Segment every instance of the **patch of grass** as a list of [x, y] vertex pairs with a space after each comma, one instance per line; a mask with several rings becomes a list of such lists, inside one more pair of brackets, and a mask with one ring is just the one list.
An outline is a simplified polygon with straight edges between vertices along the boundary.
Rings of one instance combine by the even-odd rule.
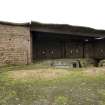
[[26, 66], [13, 66], [0, 68], [2, 69], [2, 72], [0, 74], [0, 105], [105, 105], [105, 72], [104, 68], [92, 68], [67, 70], [50, 68], [38, 68], [34, 65], [30, 65]]

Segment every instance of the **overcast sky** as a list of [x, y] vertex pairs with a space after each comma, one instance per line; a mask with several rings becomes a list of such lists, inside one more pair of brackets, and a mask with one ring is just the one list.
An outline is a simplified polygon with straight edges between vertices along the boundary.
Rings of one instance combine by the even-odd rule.
[[45, 23], [55, 23], [76, 25], [85, 26], [101, 29], [105, 29], [105, 0], [0, 0], [0, 21], [18, 22], [30, 22], [31, 20], [36, 21], [42, 22]]

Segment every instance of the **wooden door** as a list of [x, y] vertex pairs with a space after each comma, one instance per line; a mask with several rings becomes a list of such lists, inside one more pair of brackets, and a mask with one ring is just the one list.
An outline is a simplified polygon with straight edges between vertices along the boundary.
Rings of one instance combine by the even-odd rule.
[[38, 40], [37, 47], [37, 58], [40, 59], [52, 59], [56, 58], [57, 60], [57, 58], [61, 58], [62, 54], [62, 47], [60, 42], [58, 41], [53, 41], [49, 40], [51, 41], [47, 40], [40, 40], [39, 42]]
[[80, 42], [66, 42], [66, 58], [82, 58], [83, 56], [83, 44]]

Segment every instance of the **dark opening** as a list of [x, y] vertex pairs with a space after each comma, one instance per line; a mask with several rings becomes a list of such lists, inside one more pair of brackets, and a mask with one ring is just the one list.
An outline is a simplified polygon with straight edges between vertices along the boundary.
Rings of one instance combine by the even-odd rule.
[[97, 68], [101, 59], [95, 59], [95, 65]]
[[[31, 32], [32, 36], [32, 57], [33, 61], [37, 60], [41, 61], [39, 60], [54, 59], [63, 59], [67, 58], [65, 59], [72, 58], [70, 59], [77, 58], [82, 58], [86, 55], [84, 53], [85, 48], [84, 50], [85, 45], [84, 44], [84, 39], [86, 39], [85, 37], [81, 36], [72, 35], [64, 34], [51, 33], [45, 32], [41, 32], [33, 31]], [[76, 67], [76, 64], [73, 64], [73, 67]]]
[[76, 68], [77, 66], [77, 64], [75, 63], [73, 63], [73, 68]]

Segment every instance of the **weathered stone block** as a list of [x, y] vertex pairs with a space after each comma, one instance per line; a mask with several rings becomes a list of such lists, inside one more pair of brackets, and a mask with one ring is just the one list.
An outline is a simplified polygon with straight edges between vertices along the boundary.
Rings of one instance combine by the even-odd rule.
[[88, 58], [83, 58], [85, 59], [82, 58], [80, 59], [79, 60], [81, 67], [88, 67], [95, 66], [96, 65], [96, 61], [94, 59]]
[[105, 59], [102, 60], [101, 59], [98, 65], [100, 67], [105, 67]]

